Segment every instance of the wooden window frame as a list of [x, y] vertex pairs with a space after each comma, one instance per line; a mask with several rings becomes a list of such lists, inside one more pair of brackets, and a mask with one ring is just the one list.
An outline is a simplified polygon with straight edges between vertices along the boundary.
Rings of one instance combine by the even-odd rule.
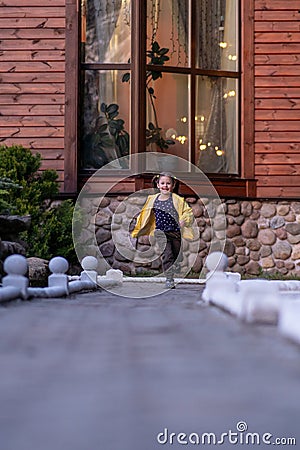
[[[212, 174], [209, 178], [219, 194], [224, 197], [256, 197], [256, 183], [254, 177], [254, 0], [240, 0], [241, 22], [241, 46], [240, 50], [241, 60], [240, 107], [240, 176], [221, 174]], [[79, 110], [78, 106], [80, 62], [79, 56], [80, 40], [80, 9], [79, 0], [66, 0], [66, 60], [65, 129], [65, 143], [64, 190], [66, 194], [76, 194], [88, 177], [78, 174], [78, 118]], [[131, 125], [131, 153], [137, 152], [139, 148], [145, 148], [145, 137], [144, 132], [146, 121], [145, 103], [146, 99], [145, 85], [146, 73], [146, 58], [145, 54], [146, 42], [146, 36], [143, 25], [145, 21], [145, 9], [141, 7], [140, 0], [135, 0], [132, 6], [132, 35], [136, 37], [132, 41], [132, 52], [136, 55], [131, 65], [132, 74], [131, 93], [131, 118], [139, 117], [140, 127]], [[116, 184], [115, 193], [131, 193], [138, 189], [148, 187], [150, 182], [150, 175], [132, 177], [128, 176], [128, 182], [123, 182], [119, 190]], [[193, 149], [194, 134], [193, 123], [191, 131], [192, 137], [191, 148]], [[107, 174], [110, 180], [114, 179], [114, 174]], [[115, 177], [116, 181], [121, 177], [119, 172]], [[183, 194], [187, 195], [193, 193], [183, 190]], [[127, 176], [124, 171], [121, 176]], [[169, 69], [164, 67], [164, 72]], [[191, 178], [185, 175], [185, 179]], [[195, 182], [195, 177], [191, 180]]]

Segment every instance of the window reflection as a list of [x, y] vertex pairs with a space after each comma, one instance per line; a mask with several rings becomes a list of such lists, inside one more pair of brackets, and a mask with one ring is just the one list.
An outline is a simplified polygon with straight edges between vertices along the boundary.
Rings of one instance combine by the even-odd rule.
[[237, 71], [238, 67], [238, 52], [237, 29], [237, 0], [196, 0], [196, 7], [197, 12], [196, 17], [196, 55], [197, 59], [196, 63], [198, 68], [207, 69]]
[[163, 47], [169, 48], [169, 53], [170, 59], [165, 65], [180, 66], [189, 66], [189, 0], [148, 0], [147, 5], [147, 46], [151, 48], [151, 44], [156, 41]]
[[197, 78], [196, 117], [196, 128], [197, 164], [200, 169], [207, 173], [237, 173], [237, 100], [238, 96], [237, 87], [237, 80], [233, 78], [209, 77], [202, 76]]
[[104, 63], [126, 63], [130, 57], [130, 41], [131, 25], [130, 0], [82, 0], [82, 35], [83, 49], [82, 61], [89, 63], [93, 62]]
[[129, 107], [130, 103], [129, 98], [129, 86], [121, 81], [121, 73], [118, 71], [108, 71], [86, 70], [84, 77], [84, 92], [82, 109], [83, 111], [81, 122], [81, 154], [83, 155], [82, 166], [87, 169], [90, 168], [99, 168], [112, 161], [115, 160], [115, 168], [127, 168], [127, 164], [122, 160], [122, 167], [117, 159], [129, 155]]

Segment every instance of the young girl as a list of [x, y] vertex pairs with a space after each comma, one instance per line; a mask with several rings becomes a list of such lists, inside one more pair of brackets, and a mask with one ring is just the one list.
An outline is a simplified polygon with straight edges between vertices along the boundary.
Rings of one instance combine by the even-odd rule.
[[166, 288], [175, 288], [174, 277], [174, 263], [182, 261], [181, 242], [181, 236], [187, 239], [194, 239], [194, 233], [191, 226], [193, 222], [194, 218], [192, 210], [188, 205], [183, 198], [173, 192], [177, 187], [177, 180], [170, 172], [163, 172], [153, 178], [153, 186], [159, 189], [159, 193], [153, 195], [149, 195], [137, 219], [136, 225], [132, 233], [133, 238], [143, 235], [154, 236], [156, 229], [164, 233], [166, 238], [166, 245], [161, 256], [163, 270], [166, 276]]

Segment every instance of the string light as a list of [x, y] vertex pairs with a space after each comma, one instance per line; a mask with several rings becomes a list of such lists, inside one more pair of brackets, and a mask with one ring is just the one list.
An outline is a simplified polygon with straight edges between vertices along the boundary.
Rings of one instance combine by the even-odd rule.
[[156, 36], [158, 31], [160, 14], [161, 10], [160, 0], [152, 0], [150, 16], [152, 29], [151, 43], [152, 43], [156, 40]]
[[188, 34], [185, 29], [188, 22], [188, 9], [181, 10], [181, 9], [176, 2], [172, 2], [171, 11], [171, 21], [172, 19], [171, 28], [171, 33], [170, 38], [172, 45], [170, 56], [170, 60], [176, 52], [177, 54], [177, 66], [182, 65], [182, 54], [184, 54], [184, 61], [183, 65], [188, 66]]
[[177, 136], [176, 139], [177, 140], [181, 143], [180, 144], [184, 145], [187, 140], [187, 137], [183, 135], [179, 135], [181, 136]]
[[123, 11], [124, 23], [128, 26], [130, 27], [130, 2], [127, 1], [129, 0], [122, 0], [123, 6]]
[[209, 142], [206, 144], [204, 144], [202, 139], [200, 139], [199, 142], [199, 147], [200, 151], [210, 150], [214, 150], [217, 156], [220, 157], [224, 155], [225, 153], [225, 151], [224, 150], [219, 148], [219, 146], [214, 146], [214, 148], [212, 148], [212, 146], [211, 142]]
[[226, 99], [229, 97], [234, 97], [236, 96], [236, 92], [233, 90], [231, 90], [229, 91], [223, 95], [223, 98]]
[[219, 46], [223, 49], [226, 49], [228, 45], [228, 43], [226, 42], [219, 42]]

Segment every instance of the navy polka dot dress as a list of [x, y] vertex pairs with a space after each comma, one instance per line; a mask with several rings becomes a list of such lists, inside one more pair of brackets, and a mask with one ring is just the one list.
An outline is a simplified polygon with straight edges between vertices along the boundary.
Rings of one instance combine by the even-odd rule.
[[155, 215], [156, 228], [165, 232], [170, 231], [180, 231], [178, 214], [174, 206], [173, 201], [172, 195], [170, 195], [168, 199], [164, 201], [159, 200], [157, 196], [156, 200], [155, 198], [153, 210]]

